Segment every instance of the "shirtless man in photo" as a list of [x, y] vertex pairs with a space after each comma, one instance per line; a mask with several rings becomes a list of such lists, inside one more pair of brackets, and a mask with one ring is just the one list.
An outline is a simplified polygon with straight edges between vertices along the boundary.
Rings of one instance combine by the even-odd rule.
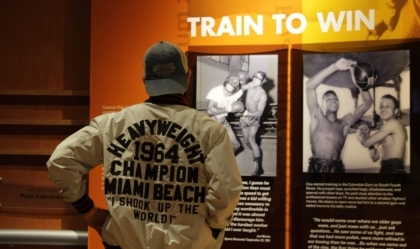
[[[379, 108], [380, 110], [379, 114], [384, 123], [380, 129], [374, 134], [370, 135], [370, 129], [365, 125], [360, 126], [358, 130], [358, 138], [362, 145], [369, 148], [369, 153], [373, 161], [378, 161], [381, 157], [381, 163], [380, 173], [406, 173], [404, 164], [405, 150], [405, 145], [407, 138], [407, 134], [404, 127], [396, 118], [399, 111], [399, 103], [397, 99], [391, 95], [387, 94], [382, 97]], [[382, 145], [381, 153], [375, 145]]]
[[[317, 101], [317, 97], [316, 88], [326, 80], [329, 76], [338, 71], [344, 71], [348, 70], [351, 74], [354, 82], [353, 73], [353, 68], [358, 62], [342, 58], [319, 72], [306, 82], [307, 103], [310, 115], [310, 138], [312, 155], [309, 159], [309, 163], [308, 172], [333, 173], [338, 173], [346, 171], [341, 159], [341, 153], [344, 146], [345, 140], [349, 132], [349, 128], [362, 117], [372, 104], [372, 99], [369, 91], [360, 91], [363, 103], [357, 106], [353, 113], [349, 113], [341, 118], [336, 117], [339, 109], [339, 101], [335, 91], [327, 91], [323, 96], [322, 109]], [[372, 76], [368, 81], [374, 81]]]
[[232, 105], [240, 99], [243, 93], [241, 89], [239, 81], [237, 77], [227, 77], [223, 83], [223, 85], [217, 86], [211, 89], [206, 98], [208, 101], [207, 111], [208, 115], [219, 122], [225, 127], [227, 131], [232, 144], [233, 149], [236, 151], [241, 147], [241, 145], [232, 128], [227, 118], [229, 113], [236, 113], [244, 111], [236, 106]]
[[258, 131], [260, 124], [260, 118], [262, 115], [266, 105], [267, 99], [267, 94], [263, 88], [262, 89], [262, 84], [267, 81], [267, 77], [265, 72], [257, 71], [253, 76], [252, 81], [247, 84], [241, 86], [242, 90], [247, 91], [245, 103], [245, 111], [240, 119], [240, 124], [242, 131], [244, 139], [245, 144], [252, 150], [253, 154], [253, 159], [255, 166], [255, 170], [252, 176], [261, 176], [264, 172], [263, 168], [261, 164], [262, 161], [260, 148], [256, 141], [256, 135]]

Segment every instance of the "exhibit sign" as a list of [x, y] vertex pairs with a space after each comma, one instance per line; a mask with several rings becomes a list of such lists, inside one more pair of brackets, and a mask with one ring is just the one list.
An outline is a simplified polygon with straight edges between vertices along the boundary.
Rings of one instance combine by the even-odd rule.
[[49, 214], [53, 213], [66, 214], [75, 214], [77, 213], [73, 206], [64, 200], [60, 193], [60, 188], [50, 182], [43, 182], [44, 178], [34, 177], [29, 181], [26, 179], [7, 177], [2, 177], [0, 180], [0, 190], [2, 194], [0, 197], [0, 213], [7, 213], [21, 212], [26, 213], [42, 213]]
[[295, 1], [260, 1], [258, 5], [251, 1], [243, 1], [239, 4], [232, 3], [230, 8], [226, 8], [226, 3], [221, 1], [206, 1], [192, 0], [189, 4], [189, 11], [187, 19], [190, 46], [228, 45], [282, 44], [286, 43], [293, 44], [327, 43], [349, 41], [389, 40], [410, 39], [420, 38], [420, 23], [419, 19], [420, 11], [420, 0], [407, 0], [391, 1], [379, 0], [365, 1], [361, 0], [349, 1], [313, 1], [309, 0]]
[[[302, 168], [303, 172], [329, 173], [333, 172], [358, 173], [379, 173], [381, 169], [380, 163], [385, 159], [396, 158], [400, 159], [406, 173], [410, 172], [410, 56], [409, 50], [354, 53], [342, 53], [308, 54], [304, 56], [304, 85], [303, 96], [304, 102], [303, 133], [303, 147]], [[337, 164], [342, 163], [342, 170], [328, 169], [313, 165], [332, 163], [321, 159], [335, 160]], [[351, 63], [341, 68], [339, 63]], [[334, 122], [341, 122], [337, 128]], [[386, 109], [389, 104], [394, 108]], [[363, 134], [364, 130], [370, 134]], [[372, 84], [367, 84], [370, 79]]]
[[412, 71], [411, 49], [385, 49], [379, 51], [335, 53], [303, 53], [302, 61], [303, 65], [302, 96], [303, 103], [302, 120], [302, 148], [300, 169], [295, 168], [291, 181], [300, 186], [292, 191], [293, 224], [300, 224], [292, 229], [292, 248], [326, 248], [330, 249], [373, 248], [419, 248], [415, 228], [420, 222], [414, 210], [418, 209], [416, 192], [418, 172], [413, 166], [412, 121], [412, 103], [411, 99], [413, 88], [411, 76], [418, 74]]
[[273, 184], [261, 177], [277, 177], [277, 126], [278, 54], [250, 55], [244, 55], [202, 55], [192, 59], [197, 60], [196, 83], [196, 109], [212, 117], [226, 128], [234, 149], [236, 158], [244, 185], [239, 204], [235, 210], [233, 221], [226, 229], [225, 242], [230, 243], [245, 242], [272, 243], [276, 234], [270, 232], [271, 223], [268, 214], [272, 199], [270, 194]]

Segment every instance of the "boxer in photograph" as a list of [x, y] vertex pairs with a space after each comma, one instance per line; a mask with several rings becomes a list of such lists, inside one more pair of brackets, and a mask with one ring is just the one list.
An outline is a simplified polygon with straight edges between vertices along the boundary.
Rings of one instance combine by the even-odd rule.
[[240, 88], [247, 92], [245, 103], [245, 111], [240, 119], [240, 124], [244, 138], [245, 144], [252, 150], [253, 154], [253, 159], [255, 166], [255, 170], [252, 175], [255, 176], [261, 176], [264, 172], [262, 165], [261, 151], [259, 146], [256, 141], [256, 136], [259, 129], [260, 123], [260, 119], [266, 106], [267, 98], [267, 94], [262, 86], [267, 80], [267, 76], [265, 72], [259, 71], [253, 75], [252, 81], [245, 85], [242, 85]]
[[242, 102], [237, 101], [242, 97], [243, 91], [241, 90], [239, 81], [237, 77], [227, 77], [222, 85], [212, 88], [206, 97], [208, 101], [207, 111], [208, 115], [219, 122], [225, 127], [227, 131], [233, 147], [234, 151], [237, 151], [241, 146], [241, 145], [232, 128], [227, 118], [229, 113], [236, 113], [245, 111]]
[[[357, 62], [355, 61], [342, 58], [317, 73], [306, 82], [307, 103], [310, 115], [310, 138], [312, 155], [309, 159], [309, 163], [308, 172], [321, 173], [340, 173], [346, 171], [341, 159], [341, 153], [351, 125], [352, 125], [362, 117], [372, 104], [372, 98], [368, 90], [369, 86], [373, 86], [373, 82], [377, 79], [374, 75], [367, 76], [368, 82], [366, 85], [363, 81], [364, 86], [363, 91], [356, 81], [354, 73]], [[322, 100], [322, 108], [317, 101], [317, 94], [316, 89], [321, 84], [331, 75], [338, 71], [350, 71], [354, 84], [359, 88], [363, 103], [357, 106], [353, 113], [349, 113], [340, 118], [336, 117], [340, 104], [338, 98], [335, 92], [330, 90], [324, 93]]]
[[[406, 173], [404, 164], [405, 150], [405, 145], [407, 138], [407, 134], [404, 127], [396, 118], [399, 112], [399, 102], [394, 96], [387, 94], [381, 98], [379, 115], [383, 121], [383, 124], [377, 132], [371, 135], [369, 127], [365, 125], [361, 125], [357, 131], [359, 140], [363, 146], [369, 148], [369, 153], [373, 161], [378, 161], [381, 157], [381, 163], [380, 173]], [[375, 145], [381, 145], [382, 147], [381, 153]]]

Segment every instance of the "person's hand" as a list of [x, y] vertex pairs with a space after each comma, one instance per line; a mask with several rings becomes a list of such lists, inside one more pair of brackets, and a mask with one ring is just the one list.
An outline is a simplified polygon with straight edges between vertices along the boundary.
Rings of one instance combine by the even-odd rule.
[[334, 64], [337, 69], [341, 71], [349, 70], [350, 69], [355, 65], [357, 64], [357, 62], [352, 60], [344, 59], [346, 58], [341, 58]]
[[378, 77], [378, 74], [373, 74], [376, 76], [372, 77], [374, 76], [370, 77], [368, 77], [368, 84], [369, 88], [374, 86], [374, 84], [376, 81]]
[[365, 136], [369, 136], [370, 134], [370, 129], [366, 124], [362, 124], [359, 128], [361, 135]]
[[363, 140], [367, 137], [368, 137], [370, 133], [370, 129], [369, 128], [366, 124], [362, 124], [362, 126], [361, 124], [357, 131], [357, 136], [359, 140], [359, 141]]
[[249, 116], [249, 113], [246, 109], [243, 113], [243, 116]]
[[107, 218], [109, 214], [109, 211], [104, 209], [94, 207], [95, 210], [92, 210], [93, 213], [89, 213], [83, 218], [87, 221], [87, 225], [92, 228], [96, 230], [101, 237], [102, 226], [103, 228], [104, 223]]

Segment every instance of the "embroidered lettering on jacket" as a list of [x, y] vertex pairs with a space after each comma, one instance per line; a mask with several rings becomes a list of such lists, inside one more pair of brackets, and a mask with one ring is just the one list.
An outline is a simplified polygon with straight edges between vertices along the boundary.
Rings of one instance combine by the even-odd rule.
[[176, 218], [176, 214], [199, 214], [199, 203], [204, 203], [208, 188], [199, 183], [199, 166], [206, 161], [201, 147], [194, 135], [185, 128], [175, 122], [163, 120], [142, 120], [129, 126], [125, 132], [117, 136], [107, 149], [115, 158], [111, 163], [108, 175], [104, 180], [104, 190], [109, 206], [122, 206], [132, 209], [134, 218], [140, 220], [161, 223], [171, 222]]
[[[126, 132], [118, 136], [110, 145], [106, 150], [117, 157], [122, 157], [127, 148], [137, 139], [146, 135], [146, 130], [148, 131], [147, 135], [154, 136], [164, 136], [173, 139], [178, 143], [173, 146], [181, 146], [186, 154], [190, 164], [193, 164], [197, 162], [204, 163], [204, 156], [200, 144], [196, 143], [196, 138], [184, 128], [175, 122], [162, 120], [143, 120], [130, 126], [129, 126]], [[165, 154], [165, 149], [163, 144], [158, 144], [155, 146], [151, 143], [143, 144], [141, 148], [138, 140], [135, 143], [138, 147], [136, 151], [137, 155], [142, 154], [146, 157], [151, 157], [146, 161], [151, 161], [154, 159], [160, 160], [163, 152], [165, 157], [165, 158], [170, 157], [171, 153], [178, 152], [178, 147], [166, 148], [169, 150]], [[141, 149], [141, 151], [137, 150]], [[174, 158], [175, 162], [176, 158]]]

